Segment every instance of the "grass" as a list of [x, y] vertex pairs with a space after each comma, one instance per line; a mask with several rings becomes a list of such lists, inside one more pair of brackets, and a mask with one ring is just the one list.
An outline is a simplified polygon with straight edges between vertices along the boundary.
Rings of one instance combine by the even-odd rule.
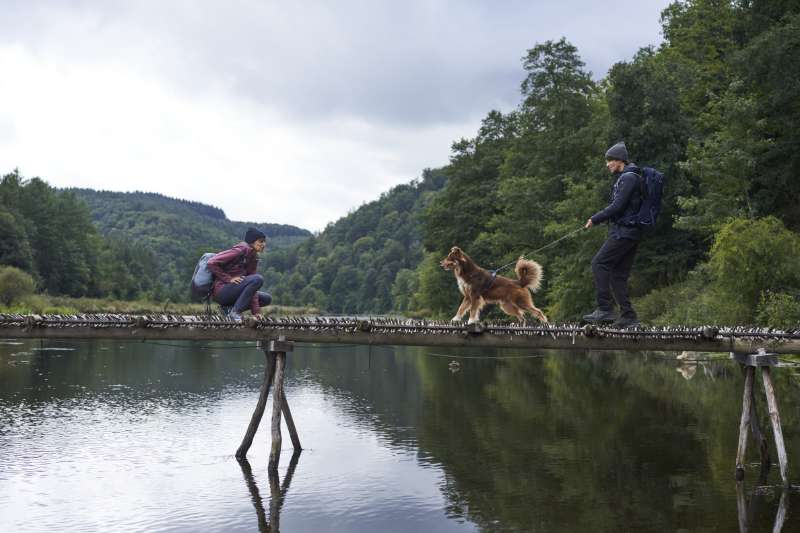
[[[128, 301], [108, 299], [86, 298], [75, 298], [37, 294], [27, 296], [9, 305], [0, 305], [0, 313], [33, 314], [68, 314], [91, 313], [142, 314], [160, 313], [193, 315], [205, 313], [205, 304], [162, 302], [143, 300]], [[301, 315], [318, 314], [320, 310], [310, 307], [300, 307], [271, 305], [261, 310], [266, 315]], [[212, 312], [219, 312], [219, 307], [215, 304], [211, 306]]]

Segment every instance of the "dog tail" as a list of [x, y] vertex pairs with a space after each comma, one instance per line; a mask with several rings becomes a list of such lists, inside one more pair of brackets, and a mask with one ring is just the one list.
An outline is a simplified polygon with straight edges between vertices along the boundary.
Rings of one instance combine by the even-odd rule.
[[528, 287], [527, 288], [534, 292], [539, 289], [543, 274], [542, 268], [537, 262], [520, 257], [516, 265], [515, 271], [518, 278], [518, 282], [522, 288]]

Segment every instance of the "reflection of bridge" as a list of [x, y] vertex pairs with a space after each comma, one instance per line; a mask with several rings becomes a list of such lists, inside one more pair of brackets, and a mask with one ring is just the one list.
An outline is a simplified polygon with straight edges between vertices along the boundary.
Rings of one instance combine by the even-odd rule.
[[300, 450], [300, 443], [283, 390], [283, 371], [287, 352], [292, 352], [294, 342], [376, 345], [400, 345], [532, 349], [658, 351], [730, 352], [746, 370], [737, 462], [737, 478], [741, 479], [748, 434], [752, 433], [760, 448], [762, 464], [769, 464], [766, 440], [759, 426], [753, 390], [756, 368], [760, 368], [783, 481], [788, 486], [787, 461], [777, 404], [769, 368], [778, 364], [776, 354], [800, 354], [800, 330], [782, 331], [759, 329], [704, 327], [671, 327], [624, 330], [596, 326], [560, 325], [455, 324], [439, 322], [377, 318], [303, 317], [251, 318], [243, 322], [234, 322], [219, 316], [141, 315], [96, 314], [92, 315], [6, 315], [0, 315], [0, 338], [112, 339], [134, 341], [161, 340], [260, 341], [268, 357], [257, 405], [242, 443], [236, 453], [239, 458], [245, 457], [263, 415], [270, 387], [274, 386], [270, 470], [276, 469], [281, 445], [280, 421], [285, 419], [295, 450]]

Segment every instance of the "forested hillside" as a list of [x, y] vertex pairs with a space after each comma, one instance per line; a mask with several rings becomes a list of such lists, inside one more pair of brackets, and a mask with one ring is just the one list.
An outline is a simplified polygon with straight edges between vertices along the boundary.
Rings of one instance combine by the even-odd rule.
[[173, 199], [151, 193], [120, 193], [82, 189], [56, 190], [39, 178], [27, 180], [16, 171], [4, 176], [0, 185], [0, 264], [18, 268], [32, 275], [39, 289], [51, 295], [106, 297], [128, 300], [143, 298], [158, 300], [185, 301], [188, 296], [188, 284], [197, 258], [202, 252], [222, 249], [240, 240], [249, 226], [259, 227], [269, 235], [273, 247], [290, 246], [308, 238], [311, 232], [293, 226], [229, 221], [220, 209], [202, 204]]
[[425, 170], [419, 180], [395, 187], [375, 201], [363, 205], [338, 221], [328, 225], [324, 231], [295, 247], [269, 251], [262, 263], [266, 287], [273, 292], [276, 302], [288, 305], [309, 305], [335, 313], [383, 313], [398, 309], [407, 310], [417, 306], [412, 300], [417, 288], [414, 270], [422, 258], [420, 213], [444, 184], [446, 177], [440, 170]]
[[[800, 132], [800, 2], [696, 0], [671, 4], [662, 14], [664, 42], [660, 48], [643, 48], [631, 60], [617, 63], [601, 81], [594, 81], [582, 62], [578, 50], [564, 39], [537, 45], [524, 55], [520, 105], [512, 113], [489, 112], [476, 136], [455, 143], [446, 186], [425, 212], [423, 228], [426, 257], [416, 271], [420, 288], [416, 303], [438, 317], [451, 314], [458, 299], [451, 279], [437, 268], [437, 260], [456, 243], [486, 266], [499, 265], [526, 251], [534, 250], [580, 226], [608, 201], [613, 180], [604, 167], [603, 154], [609, 145], [624, 139], [635, 162], [661, 169], [667, 177], [663, 212], [656, 228], [645, 237], [636, 261], [631, 285], [643, 317], [654, 322], [693, 323], [701, 322], [800, 324]], [[595, 227], [535, 256], [545, 267], [546, 283], [537, 299], [556, 320], [574, 319], [594, 307], [590, 262], [605, 233]]]
[[[499, 266], [581, 227], [588, 217], [608, 203], [613, 179], [604, 166], [603, 154], [611, 144], [624, 139], [635, 162], [660, 169], [667, 177], [663, 210], [656, 228], [648, 232], [638, 254], [631, 282], [641, 317], [655, 323], [761, 323], [787, 325], [800, 323], [800, 132], [800, 2], [699, 0], [673, 3], [662, 12], [663, 45], [641, 49], [631, 60], [618, 62], [599, 80], [586, 70], [578, 50], [565, 39], [537, 44], [523, 56], [520, 103], [512, 112], [489, 111], [475, 136], [454, 142], [450, 164], [436, 172], [448, 178], [445, 188], [414, 207], [399, 226], [387, 204], [393, 193], [351, 214], [296, 250], [271, 260], [269, 280], [283, 299], [315, 303], [336, 312], [391, 311], [441, 317], [452, 316], [460, 298], [451, 275], [440, 270], [438, 262], [454, 244], [462, 247], [486, 268]], [[590, 262], [605, 236], [604, 228], [584, 231], [533, 257], [544, 265], [546, 282], [536, 299], [555, 320], [573, 320], [595, 307]], [[406, 224], [420, 233], [425, 251], [393, 232]], [[402, 255], [403, 268], [393, 266]]]

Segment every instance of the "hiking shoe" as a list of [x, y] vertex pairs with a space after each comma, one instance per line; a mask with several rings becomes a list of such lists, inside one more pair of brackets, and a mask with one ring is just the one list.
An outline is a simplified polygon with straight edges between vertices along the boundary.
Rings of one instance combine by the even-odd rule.
[[237, 322], [241, 322], [242, 320], [242, 315], [238, 312], [232, 310], [227, 314], [228, 318], [232, 320]]
[[616, 317], [613, 311], [605, 311], [600, 309], [596, 309], [596, 310], [589, 314], [583, 316], [583, 321], [589, 323], [609, 323], [614, 321]]
[[641, 325], [640, 321], [635, 317], [621, 317], [613, 323], [611, 327], [622, 329], [640, 327]]

